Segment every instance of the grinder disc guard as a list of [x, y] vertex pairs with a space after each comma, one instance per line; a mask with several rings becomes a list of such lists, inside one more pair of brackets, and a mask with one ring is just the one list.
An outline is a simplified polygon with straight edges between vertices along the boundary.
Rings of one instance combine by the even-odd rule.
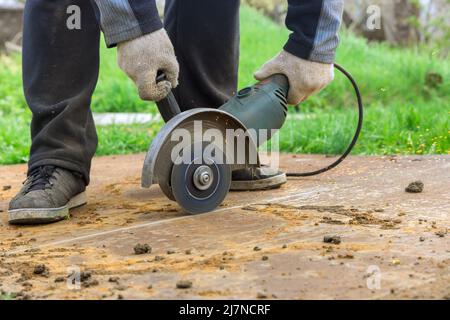
[[[201, 135], [211, 128], [221, 133], [225, 140], [227, 128], [228, 129], [239, 129], [246, 130], [245, 126], [237, 119], [232, 115], [220, 110], [204, 108], [198, 108], [180, 113], [167, 122], [155, 138], [152, 143], [145, 159], [144, 164], [141, 181], [143, 187], [149, 187], [153, 184], [159, 184], [163, 192], [169, 199], [177, 201], [187, 211], [191, 213], [205, 212], [203, 207], [199, 207], [195, 210], [182, 200], [178, 191], [178, 199], [174, 196], [173, 187], [173, 177], [177, 177], [177, 191], [185, 187], [179, 184], [190, 183], [188, 179], [183, 177], [182, 171], [188, 171], [194, 168], [186, 163], [175, 168], [174, 163], [179, 156], [172, 153], [180, 144], [181, 136], [189, 141], [183, 141], [183, 145], [188, 144], [194, 145], [203, 142], [196, 140], [196, 124], [201, 123]], [[218, 193], [218, 198], [224, 198], [229, 188], [229, 183], [227, 186], [227, 171], [253, 166], [259, 165], [259, 158], [256, 159], [256, 163], [250, 164], [246, 155], [244, 163], [236, 161], [232, 159], [229, 164], [219, 164], [211, 170], [216, 170], [222, 177], [224, 184], [220, 184], [216, 190]], [[245, 141], [248, 154], [252, 152], [257, 155], [257, 148], [251, 137]], [[219, 148], [223, 149], [227, 141], [223, 141]], [[228, 156], [224, 153], [224, 159]], [[200, 147], [204, 150], [204, 145]]]

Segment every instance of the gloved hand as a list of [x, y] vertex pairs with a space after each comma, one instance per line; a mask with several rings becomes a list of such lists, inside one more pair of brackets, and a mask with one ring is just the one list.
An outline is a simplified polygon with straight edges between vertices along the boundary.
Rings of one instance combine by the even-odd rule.
[[[175, 88], [178, 84], [179, 66], [175, 55], [173, 46], [165, 30], [162, 29], [142, 36], [132, 40], [123, 42], [118, 44], [118, 62], [119, 66], [135, 83], [138, 89], [140, 98], [144, 100], [158, 101], [166, 97], [172, 88]], [[157, 71], [162, 71], [166, 74], [167, 81], [156, 82]]]
[[260, 81], [278, 73], [283, 74], [288, 78], [290, 87], [288, 95], [288, 104], [296, 105], [307, 99], [311, 95], [319, 91], [328, 85], [334, 78], [334, 66], [331, 64], [326, 64], [305, 60], [291, 54], [283, 50], [282, 52], [262, 66], [254, 75], [255, 78]]

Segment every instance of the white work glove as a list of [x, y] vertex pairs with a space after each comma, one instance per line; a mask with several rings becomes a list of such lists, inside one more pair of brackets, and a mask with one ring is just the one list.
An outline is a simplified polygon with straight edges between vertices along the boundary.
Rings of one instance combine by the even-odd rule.
[[[132, 40], [123, 42], [118, 44], [118, 62], [119, 66], [134, 82], [137, 86], [140, 98], [144, 100], [158, 101], [166, 97], [172, 88], [175, 88], [178, 84], [179, 66], [175, 55], [173, 46], [165, 30], [162, 29], [142, 36]], [[164, 72], [166, 76], [166, 80], [156, 83], [156, 79], [158, 71]]]
[[334, 78], [334, 68], [333, 64], [326, 64], [305, 60], [291, 54], [283, 50], [283, 51], [262, 66], [254, 75], [257, 80], [261, 81], [275, 74], [283, 74], [288, 78], [290, 86], [288, 96], [288, 104], [292, 105], [296, 105], [307, 99], [311, 95], [319, 91], [328, 85]]

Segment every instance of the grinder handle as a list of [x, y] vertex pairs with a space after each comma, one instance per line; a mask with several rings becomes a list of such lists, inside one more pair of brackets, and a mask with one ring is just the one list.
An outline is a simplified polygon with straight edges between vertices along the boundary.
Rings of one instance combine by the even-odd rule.
[[[182, 112], [172, 91], [170, 91], [168, 95], [166, 97], [161, 100], [156, 102], [156, 104], [161, 115], [165, 122], [167, 122], [172, 118]], [[157, 84], [158, 83], [167, 79], [166, 75], [163, 73], [159, 73], [156, 79]]]

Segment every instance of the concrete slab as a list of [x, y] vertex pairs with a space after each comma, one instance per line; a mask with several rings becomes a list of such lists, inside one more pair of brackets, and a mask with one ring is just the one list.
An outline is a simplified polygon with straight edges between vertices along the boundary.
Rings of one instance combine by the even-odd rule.
[[[24, 298], [107, 299], [125, 298], [134, 299], [236, 298], [323, 299], [357, 299], [450, 298], [450, 242], [448, 232], [450, 224], [450, 156], [404, 157], [352, 157], [336, 170], [316, 177], [289, 180], [288, 184], [277, 191], [230, 193], [223, 206], [214, 212], [196, 216], [182, 214], [176, 204], [165, 198], [157, 186], [145, 191], [140, 188], [140, 172], [144, 155], [98, 157], [93, 162], [92, 183], [88, 190], [89, 204], [73, 211], [70, 219], [53, 225], [29, 227], [8, 226], [6, 215], [8, 199], [16, 193], [25, 177], [25, 165], [0, 167], [0, 291], [16, 293]], [[281, 155], [282, 167], [289, 171], [315, 168], [333, 160], [323, 156]], [[92, 277], [84, 276], [80, 289], [65, 279], [74, 270], [90, 273]], [[405, 193], [404, 188], [413, 180], [423, 180], [425, 190], [418, 194]], [[153, 248], [151, 253], [135, 256], [133, 248], [136, 243], [147, 243]], [[323, 243], [323, 237], [337, 235], [343, 240], [340, 244]], [[178, 280], [193, 281], [190, 289], [176, 289]], [[34, 267], [44, 263], [49, 271], [41, 275], [34, 274]]]

